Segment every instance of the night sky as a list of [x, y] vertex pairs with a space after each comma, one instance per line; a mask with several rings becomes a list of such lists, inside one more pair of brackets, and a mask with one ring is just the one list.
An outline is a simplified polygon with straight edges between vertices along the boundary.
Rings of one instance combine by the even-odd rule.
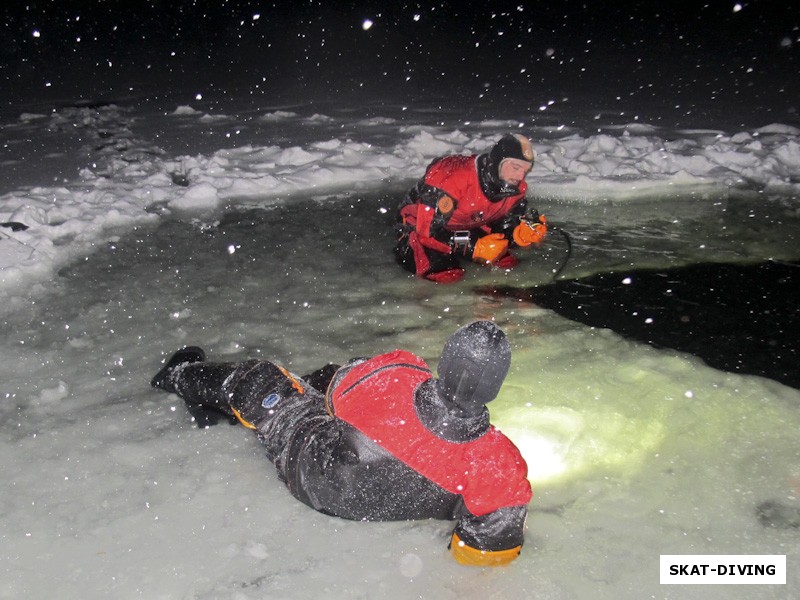
[[412, 103], [416, 97], [436, 95], [445, 102], [535, 108], [568, 98], [574, 104], [631, 110], [638, 104], [699, 112], [715, 106], [717, 112], [765, 113], [763, 122], [798, 122], [800, 11], [794, 3], [773, 1], [619, 2], [596, 1], [502, 2], [307, 1], [286, 2], [173, 0], [6, 0], [3, 9], [3, 43], [0, 47], [0, 100], [4, 108], [35, 102], [94, 101], [169, 93], [216, 97], [221, 104], [235, 95], [263, 102], [322, 98], [349, 103], [366, 96]]

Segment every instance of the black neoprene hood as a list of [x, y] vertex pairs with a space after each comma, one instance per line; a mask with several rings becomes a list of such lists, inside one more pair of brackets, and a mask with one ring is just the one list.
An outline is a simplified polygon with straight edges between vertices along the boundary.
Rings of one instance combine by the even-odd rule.
[[446, 342], [437, 368], [441, 390], [445, 396], [444, 400], [452, 403], [466, 413], [471, 415], [481, 413], [485, 405], [497, 396], [510, 366], [511, 354], [510, 345], [503, 331], [491, 321], [477, 321], [456, 331]]

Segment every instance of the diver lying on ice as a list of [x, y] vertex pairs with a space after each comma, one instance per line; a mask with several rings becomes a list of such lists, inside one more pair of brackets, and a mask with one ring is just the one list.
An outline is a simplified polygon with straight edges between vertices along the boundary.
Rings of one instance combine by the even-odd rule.
[[446, 342], [438, 366], [438, 380], [422, 359], [401, 349], [367, 359], [355, 359], [341, 368], [330, 365], [301, 379], [271, 362], [254, 360], [240, 363], [206, 363], [204, 350], [193, 346], [176, 352], [151, 381], [152, 386], [181, 396], [191, 411], [208, 408], [229, 415], [256, 432], [279, 475], [295, 498], [323, 513], [348, 519], [381, 521], [427, 519], [456, 520], [449, 547], [454, 559], [463, 564], [485, 566], [505, 565], [515, 559], [521, 550], [528, 504], [532, 496], [525, 462], [515, 445], [490, 423], [486, 405], [498, 395], [512, 359], [509, 342], [502, 330], [490, 321], [478, 321], [456, 331]]

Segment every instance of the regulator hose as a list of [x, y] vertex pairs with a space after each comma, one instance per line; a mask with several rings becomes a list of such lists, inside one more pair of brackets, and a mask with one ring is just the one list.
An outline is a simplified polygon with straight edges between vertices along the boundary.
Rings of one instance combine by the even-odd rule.
[[553, 280], [555, 281], [565, 268], [572, 254], [572, 243], [570, 234], [565, 230], [560, 227], [552, 226], [549, 228], [553, 231], [558, 231], [564, 238], [566, 242], [567, 247], [567, 251], [563, 261], [559, 267], [559, 268], [555, 270], [553, 276]]

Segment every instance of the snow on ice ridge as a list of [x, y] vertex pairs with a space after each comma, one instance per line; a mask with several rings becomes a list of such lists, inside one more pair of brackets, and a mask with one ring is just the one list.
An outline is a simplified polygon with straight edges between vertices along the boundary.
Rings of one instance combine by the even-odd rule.
[[[221, 149], [209, 155], [166, 157], [161, 149], [132, 137], [125, 113], [113, 105], [97, 108], [65, 109], [50, 116], [21, 115], [23, 125], [62, 126], [72, 118], [76, 125], [96, 132], [105, 161], [83, 169], [78, 180], [56, 187], [33, 187], [0, 195], [0, 222], [21, 222], [30, 228], [22, 232], [0, 227], [0, 292], [4, 295], [23, 280], [44, 280], [67, 262], [90, 253], [98, 241], [142, 222], [157, 220], [160, 211], [212, 209], [246, 199], [278, 202], [295, 193], [331, 193], [347, 189], [374, 190], [392, 181], [412, 181], [421, 176], [430, 160], [439, 155], [484, 151], [500, 134], [484, 135], [413, 126], [398, 126], [395, 146], [387, 148], [348, 139], [328, 139], [303, 146], [245, 146]], [[608, 128], [588, 137], [556, 131], [536, 134], [537, 163], [529, 180], [533, 195], [573, 201], [619, 200], [698, 189], [721, 190], [736, 186], [751, 186], [774, 194], [797, 195], [800, 191], [800, 129], [778, 124], [730, 135], [715, 131], [663, 132], [654, 127], [633, 124], [627, 127]], [[319, 115], [305, 119], [293, 113], [279, 112], [261, 119], [294, 120], [309, 126], [319, 122]], [[201, 121], [205, 114], [180, 106], [173, 114]]]

